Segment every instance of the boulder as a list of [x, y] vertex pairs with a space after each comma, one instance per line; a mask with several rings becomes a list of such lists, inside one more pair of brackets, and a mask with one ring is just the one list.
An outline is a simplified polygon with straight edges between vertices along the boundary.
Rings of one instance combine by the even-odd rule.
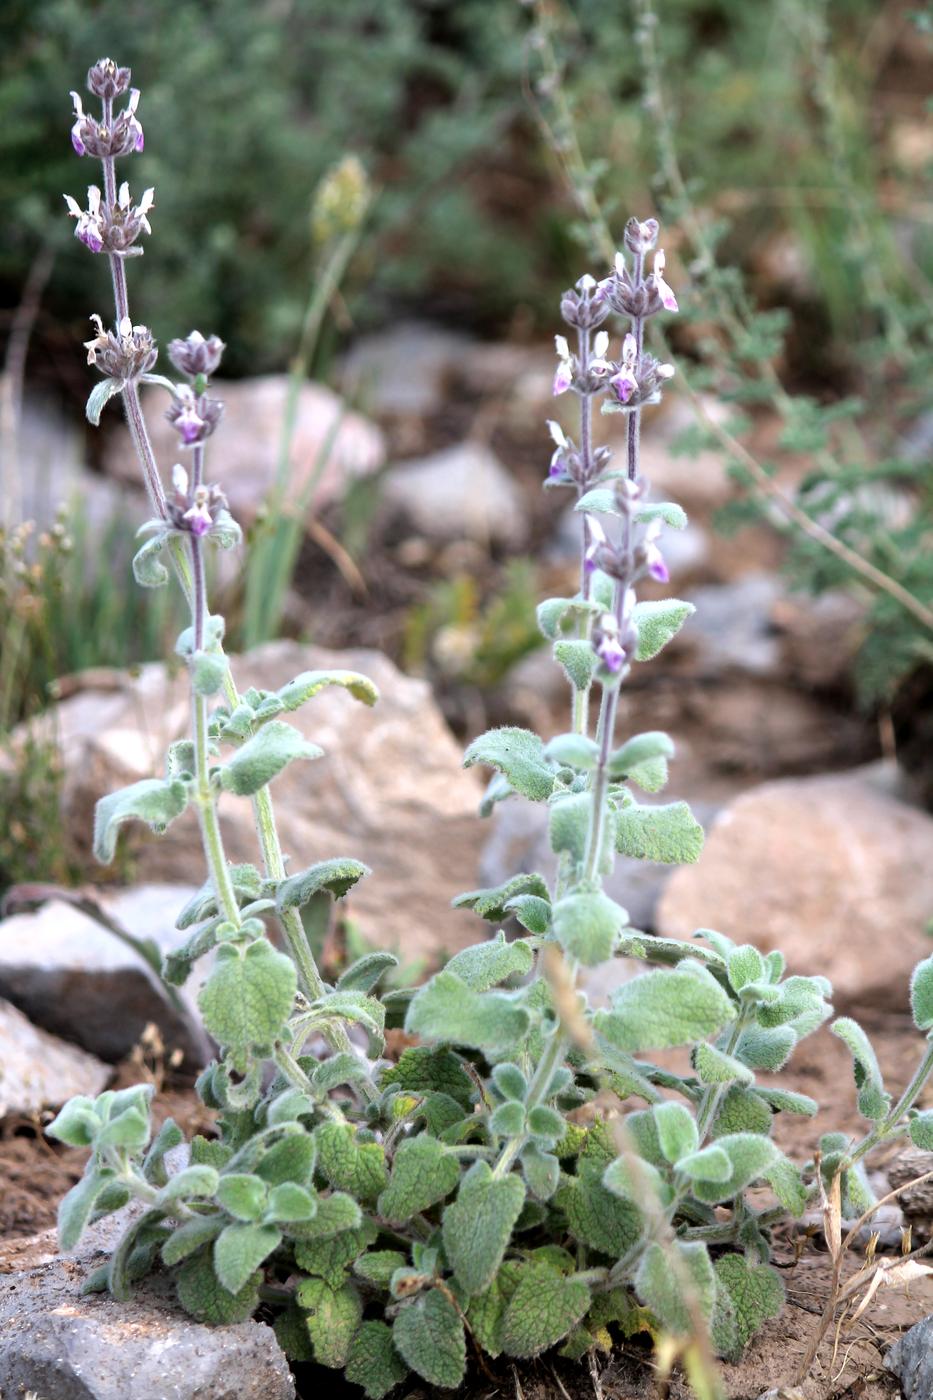
[[[296, 761], [274, 783], [272, 789], [280, 835], [293, 872], [324, 858], [347, 855], [365, 861], [375, 872], [354, 889], [347, 903], [364, 937], [377, 947], [396, 948], [407, 957], [435, 957], [471, 941], [470, 920], [448, 907], [452, 896], [476, 885], [478, 857], [485, 833], [476, 815], [482, 784], [475, 774], [461, 769], [461, 754], [425, 682], [405, 676], [387, 658], [374, 651], [335, 652], [291, 642], [274, 642], [232, 661], [239, 687], [277, 688], [307, 669], [345, 668], [367, 673], [380, 689], [380, 702], [369, 710], [337, 686], [326, 690], [289, 718], [304, 734], [322, 746], [326, 756], [312, 765]], [[65, 815], [76, 837], [89, 845], [95, 800], [113, 789], [162, 772], [166, 745], [187, 732], [189, 713], [186, 676], [154, 663], [118, 680], [110, 690], [79, 692], [57, 707], [55, 722], [63, 753]], [[135, 871], [141, 880], [195, 884], [205, 877], [195, 813], [190, 809], [159, 838], [136, 825], [128, 829], [138, 857]], [[224, 793], [219, 805], [228, 858], [234, 862], [257, 861], [257, 849], [250, 802]]]
[[164, 1275], [151, 1277], [138, 1286], [132, 1302], [118, 1303], [105, 1294], [80, 1295], [86, 1275], [105, 1260], [117, 1237], [110, 1217], [89, 1230], [73, 1256], [58, 1258], [54, 1230], [0, 1249], [0, 1394], [11, 1397], [32, 1394], [47, 1400], [294, 1400], [295, 1390], [289, 1367], [270, 1327], [255, 1321], [218, 1328], [196, 1323], [175, 1303], [171, 1281]]
[[443, 406], [450, 380], [459, 361], [473, 343], [467, 335], [427, 322], [398, 322], [389, 329], [360, 338], [345, 357], [341, 369], [341, 381], [353, 398], [362, 400], [369, 412], [384, 418], [427, 417]]
[[911, 1327], [890, 1349], [884, 1359], [885, 1368], [898, 1378], [904, 1400], [928, 1400], [933, 1393], [933, 1314]]
[[[331, 502], [342, 498], [351, 480], [374, 473], [384, 462], [385, 450], [381, 431], [358, 413], [349, 411], [341, 398], [323, 385], [305, 382], [299, 392], [285, 497], [288, 506], [314, 514]], [[234, 516], [244, 527], [252, 522], [275, 482], [281, 429], [288, 386], [286, 375], [272, 375], [233, 382], [215, 382], [212, 392], [225, 403], [224, 415], [216, 437], [207, 447], [207, 476], [223, 487]], [[156, 457], [164, 471], [175, 461], [189, 462], [176, 433], [164, 416], [167, 399], [164, 389], [151, 387], [143, 390], [142, 400]], [[112, 437], [105, 453], [105, 469], [120, 480], [138, 484], [139, 470], [126, 428], [120, 428]]]
[[520, 548], [527, 537], [528, 524], [527, 513], [519, 486], [492, 451], [482, 443], [469, 440], [417, 460], [401, 463], [390, 470], [383, 484], [383, 502], [390, 512], [401, 517], [417, 532], [433, 542], [444, 543], [467, 538], [480, 543]]
[[755, 943], [762, 951], [783, 950], [791, 973], [827, 976], [833, 984], [836, 1007], [862, 1007], [903, 1013], [907, 1008], [910, 971], [932, 951], [927, 929], [933, 902], [933, 818], [901, 799], [894, 767], [881, 763], [847, 773], [785, 779], [761, 785], [739, 796], [717, 816], [698, 864], [676, 870], [660, 898], [656, 932], [687, 939], [697, 927], [713, 927], [738, 941]]
[[44, 1109], [59, 1107], [73, 1095], [95, 1096], [103, 1090], [111, 1074], [110, 1068], [95, 1057], [37, 1028], [9, 1002], [0, 1000], [0, 1119], [10, 1114], [37, 1115]]
[[[118, 1061], [134, 1049], [150, 1022], [158, 1026], [168, 1051], [180, 1050], [190, 1067], [200, 1067], [210, 1055], [209, 1043], [183, 994], [169, 992], [144, 958], [119, 936], [70, 902], [54, 898], [35, 912], [16, 914], [0, 922], [0, 993], [16, 1005], [36, 1025], [109, 1062]], [[133, 916], [131, 934], [152, 939], [164, 953], [181, 939], [172, 925], [188, 891], [173, 890], [169, 908], [156, 892], [147, 918]], [[122, 923], [119, 897], [105, 911]], [[132, 891], [134, 900], [145, 903], [146, 890]]]

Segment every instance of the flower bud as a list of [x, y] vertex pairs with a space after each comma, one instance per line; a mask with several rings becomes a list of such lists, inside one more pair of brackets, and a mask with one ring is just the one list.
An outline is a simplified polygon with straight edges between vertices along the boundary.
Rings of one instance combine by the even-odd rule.
[[87, 88], [95, 95], [105, 101], [111, 101], [128, 90], [131, 79], [131, 69], [119, 66], [110, 58], [101, 58], [87, 72]]
[[170, 361], [177, 370], [194, 380], [200, 376], [208, 378], [214, 375], [220, 364], [225, 345], [215, 334], [206, 339], [199, 331], [194, 330], [184, 339], [174, 339], [169, 343], [168, 350]]

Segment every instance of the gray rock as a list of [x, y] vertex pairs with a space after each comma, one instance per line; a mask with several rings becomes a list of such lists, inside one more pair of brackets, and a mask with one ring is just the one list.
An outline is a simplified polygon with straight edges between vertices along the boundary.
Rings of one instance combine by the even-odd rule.
[[[367, 940], [408, 957], [432, 957], [456, 950], [475, 935], [468, 918], [447, 906], [454, 895], [475, 886], [483, 829], [476, 817], [482, 780], [461, 768], [461, 754], [425, 682], [405, 676], [387, 658], [374, 651], [334, 652], [290, 642], [275, 642], [231, 662], [240, 689], [254, 685], [274, 689], [308, 669], [354, 669], [369, 675], [380, 689], [380, 702], [371, 710], [334, 686], [288, 718], [305, 736], [321, 744], [326, 756], [314, 764], [294, 763], [272, 787], [281, 840], [294, 872], [329, 856], [352, 855], [372, 866], [374, 874], [354, 888], [346, 905]], [[55, 718], [63, 753], [65, 814], [72, 831], [87, 840], [96, 799], [116, 788], [163, 771], [166, 744], [188, 732], [189, 714], [186, 677], [153, 663], [133, 676], [116, 677], [114, 689], [80, 691], [58, 706]], [[157, 838], [138, 825], [127, 831], [137, 853], [137, 874], [145, 881], [198, 884], [204, 877], [195, 812], [189, 810]], [[256, 861], [256, 838], [249, 801], [224, 793], [219, 807], [228, 858], [233, 862]]]
[[914, 1325], [889, 1350], [884, 1360], [885, 1367], [897, 1377], [900, 1382], [904, 1400], [929, 1400], [933, 1394], [933, 1314]]
[[717, 676], [729, 670], [741, 671], [757, 676], [775, 676], [780, 670], [781, 646], [772, 617], [772, 610], [782, 591], [778, 580], [767, 574], [749, 573], [728, 584], [710, 585], [692, 591], [687, 596], [697, 609], [690, 622], [689, 643], [696, 651], [697, 668], [703, 676]]
[[[384, 441], [381, 431], [358, 413], [348, 411], [343, 401], [327, 387], [311, 382], [304, 384], [299, 393], [285, 497], [287, 505], [313, 514], [330, 502], [342, 498], [350, 481], [373, 473], [384, 463]], [[275, 482], [281, 429], [289, 378], [281, 374], [239, 381], [215, 383], [212, 390], [225, 404], [222, 424], [207, 453], [209, 477], [212, 450], [217, 452], [217, 473], [236, 519], [243, 525], [251, 523]], [[142, 401], [158, 462], [172, 462], [180, 458], [177, 434], [164, 417], [167, 398], [163, 389], [143, 389]], [[105, 460], [106, 469], [119, 480], [138, 483], [139, 469], [126, 431], [122, 429], [112, 437]]]
[[418, 460], [399, 464], [388, 473], [383, 486], [383, 499], [389, 510], [402, 516], [422, 535], [433, 541], [444, 542], [466, 538], [483, 543], [507, 544], [518, 548], [527, 537], [527, 520], [521, 491], [500, 461], [486, 446], [478, 442], [467, 441]]
[[[191, 1065], [200, 1066], [208, 1053], [208, 1044], [194, 1017], [181, 1000], [174, 1001], [148, 965], [132, 948], [74, 905], [54, 899], [33, 913], [20, 913], [0, 922], [0, 992], [38, 1026], [108, 1061], [118, 1061], [136, 1045], [149, 1022], [158, 1025], [168, 1049], [180, 1049]], [[137, 916], [135, 931], [154, 938], [164, 950], [177, 945], [181, 937], [172, 927], [174, 919], [163, 906], [161, 915], [144, 927]], [[145, 900], [145, 891], [137, 891], [135, 900]]]
[[103, 1293], [82, 1297], [79, 1290], [87, 1274], [105, 1259], [114, 1242], [113, 1222], [103, 1222], [88, 1233], [75, 1257], [57, 1258], [54, 1231], [0, 1251], [0, 1393], [11, 1397], [33, 1392], [44, 1400], [294, 1400], [295, 1390], [288, 1364], [270, 1328], [256, 1321], [216, 1328], [194, 1322], [175, 1303], [170, 1279], [158, 1275], [139, 1285], [133, 1301], [119, 1304]]
[[443, 404], [448, 382], [459, 359], [473, 342], [467, 336], [427, 322], [398, 322], [390, 330], [363, 337], [351, 348], [342, 365], [342, 382], [354, 397], [360, 396], [370, 412], [380, 417], [424, 417], [438, 410]]
[[8, 1002], [0, 1000], [0, 1119], [10, 1114], [34, 1115], [46, 1108], [57, 1108], [73, 1095], [94, 1096], [102, 1091], [111, 1073], [110, 1068], [95, 1057], [40, 1030]]

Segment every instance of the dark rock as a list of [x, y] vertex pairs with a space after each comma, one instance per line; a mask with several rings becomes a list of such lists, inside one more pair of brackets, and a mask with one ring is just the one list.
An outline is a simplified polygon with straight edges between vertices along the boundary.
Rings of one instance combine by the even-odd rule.
[[889, 1351], [884, 1360], [885, 1367], [895, 1375], [900, 1382], [904, 1400], [930, 1400], [933, 1395], [933, 1314], [914, 1325]]

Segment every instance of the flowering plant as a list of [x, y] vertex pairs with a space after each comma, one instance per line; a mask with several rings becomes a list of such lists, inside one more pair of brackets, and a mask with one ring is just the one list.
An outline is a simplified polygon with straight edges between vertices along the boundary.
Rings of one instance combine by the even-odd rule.
[[[192, 735], [170, 746], [164, 773], [103, 798], [96, 813], [95, 852], [109, 862], [121, 826], [132, 819], [162, 831], [190, 805], [198, 812], [208, 879], [176, 920], [188, 939], [166, 959], [164, 977], [181, 985], [199, 958], [214, 957], [198, 1003], [219, 1055], [198, 1077], [200, 1099], [217, 1114], [216, 1135], [191, 1141], [185, 1165], [169, 1174], [166, 1158], [183, 1136], [170, 1120], [153, 1137], [146, 1086], [69, 1101], [49, 1129], [54, 1138], [91, 1149], [85, 1175], [60, 1205], [61, 1247], [72, 1248], [89, 1222], [137, 1200], [117, 1249], [85, 1285], [123, 1298], [155, 1266], [172, 1272], [181, 1304], [197, 1318], [219, 1324], [245, 1319], [266, 1302], [287, 1353], [339, 1369], [377, 1400], [413, 1371], [435, 1386], [456, 1387], [465, 1376], [468, 1335], [486, 1356], [532, 1357], [557, 1344], [572, 1358], [643, 1330], [677, 1340], [689, 1371], [716, 1394], [711, 1355], [734, 1356], [782, 1302], [781, 1278], [768, 1263], [773, 1223], [802, 1213], [827, 1180], [836, 1182], [845, 1206], [858, 1213], [871, 1201], [861, 1163], [870, 1146], [900, 1132], [933, 1147], [933, 1114], [912, 1111], [933, 1062], [928, 1053], [908, 1091], [892, 1106], [864, 1031], [848, 1018], [833, 1025], [853, 1053], [859, 1108], [872, 1125], [862, 1142], [824, 1138], [816, 1165], [800, 1170], [771, 1138], [774, 1115], [816, 1113], [807, 1096], [757, 1084], [756, 1072], [777, 1070], [831, 1012], [825, 978], [786, 976], [783, 957], [702, 929], [690, 943], [643, 935], [602, 886], [618, 855], [671, 863], [698, 859], [703, 832], [685, 803], [642, 802], [665, 787], [674, 744], [660, 731], [615, 738], [620, 695], [627, 676], [668, 644], [693, 611], [687, 602], [638, 600], [643, 579], [667, 580], [661, 532], [687, 524], [678, 504], [653, 500], [640, 470], [641, 417], [674, 373], [644, 347], [647, 320], [678, 305], [666, 280], [656, 221], [631, 221], [609, 277], [582, 277], [560, 302], [575, 344], [559, 336], [555, 395], [573, 393], [580, 408], [576, 439], [554, 421], [547, 487], [574, 489], [581, 526], [579, 591], [541, 603], [537, 620], [570, 684], [570, 729], [547, 742], [523, 728], [496, 728], [471, 742], [464, 763], [493, 770], [481, 810], [521, 797], [546, 804], [557, 879], [530, 872], [456, 899], [496, 929], [415, 990], [378, 992], [394, 956], [375, 950], [326, 985], [310, 950], [299, 911], [313, 899], [340, 899], [369, 871], [345, 856], [286, 873], [268, 787], [287, 764], [321, 756], [284, 717], [330, 685], [373, 704], [374, 687], [355, 672], [305, 673], [278, 690], [238, 693], [223, 645], [223, 618], [208, 612], [203, 550], [239, 543], [221, 488], [205, 481], [205, 446], [222, 419], [209, 385], [225, 347], [196, 332], [168, 347], [180, 384], [153, 373], [157, 352], [149, 331], [129, 318], [125, 266], [154, 202], [149, 190], [134, 215], [126, 185], [117, 192], [113, 161], [141, 147], [136, 92], [117, 116], [112, 103], [129, 89], [130, 72], [102, 59], [88, 75], [103, 112], [92, 120], [76, 101], [75, 150], [103, 160], [103, 190], [78, 217], [77, 236], [112, 265], [117, 324], [89, 342], [89, 360], [104, 376], [88, 400], [94, 423], [108, 398], [121, 394], [153, 508], [133, 569], [143, 587], [165, 586], [173, 571], [191, 606], [191, 625], [177, 641], [191, 680]], [[176, 464], [166, 495], [138, 402], [141, 381], [162, 384], [188, 467]], [[233, 795], [253, 802], [262, 865], [231, 865], [225, 857], [217, 804]], [[654, 967], [620, 985], [607, 1006], [592, 1008], [577, 976], [620, 955]], [[593, 442], [593, 407], [627, 415], [625, 464]], [[914, 975], [914, 1015], [921, 1030], [933, 1027], [933, 958]], [[403, 1026], [414, 1040], [395, 1063], [384, 1058], [386, 1026]], [[628, 320], [616, 361], [605, 324], [614, 313]], [[681, 1049], [677, 1070], [644, 1055]], [[747, 1187], [768, 1184], [772, 1202], [752, 1202]], [[266, 921], [276, 922], [287, 952], [277, 948]]]

